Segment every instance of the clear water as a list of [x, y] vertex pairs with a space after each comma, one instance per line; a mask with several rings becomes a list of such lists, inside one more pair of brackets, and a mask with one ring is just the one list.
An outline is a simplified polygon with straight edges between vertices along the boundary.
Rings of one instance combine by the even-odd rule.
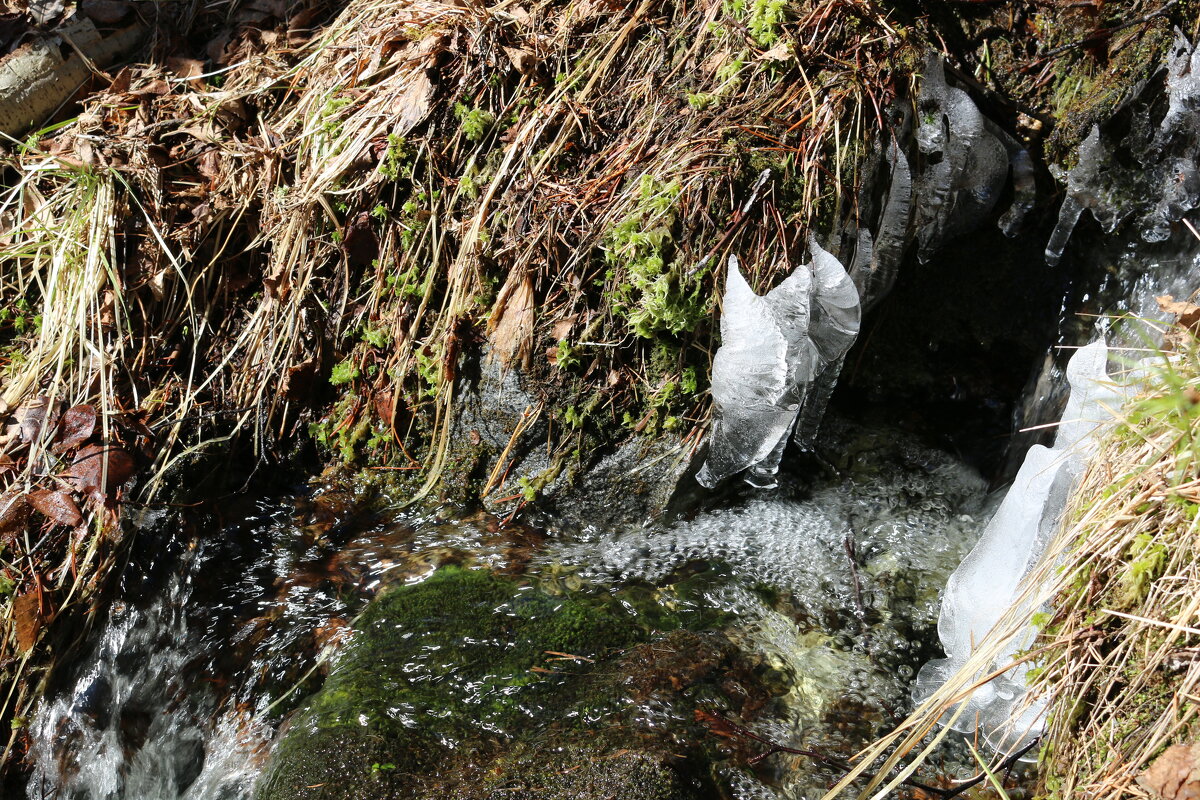
[[[81, 800], [249, 800], [285, 710], [320, 683], [322, 651], [333, 658], [352, 617], [370, 595], [389, 584], [417, 581], [448, 560], [484, 566], [568, 591], [598, 592], [637, 586], [665, 607], [695, 606], [732, 612], [735, 621], [725, 633], [747, 653], [773, 667], [786, 683], [781, 703], [753, 724], [756, 733], [788, 746], [814, 748], [845, 758], [904, 714], [913, 669], [930, 654], [940, 585], [975, 539], [986, 512], [983, 480], [964, 465], [892, 432], [840, 426], [827, 446], [843, 473], [749, 497], [665, 527], [568, 535], [518, 526], [503, 529], [488, 515], [462, 519], [361, 512], [352, 501], [328, 490], [262, 503], [222, 531], [193, 534], [164, 519], [147, 521], [137, 550], [156, 555], [131, 562], [121, 599], [114, 602], [64, 685], [50, 693], [31, 722], [33, 776], [27, 796]], [[834, 774], [799, 757], [774, 756], [754, 775], [739, 771], [725, 776], [736, 798], [807, 798], [827, 784]]]

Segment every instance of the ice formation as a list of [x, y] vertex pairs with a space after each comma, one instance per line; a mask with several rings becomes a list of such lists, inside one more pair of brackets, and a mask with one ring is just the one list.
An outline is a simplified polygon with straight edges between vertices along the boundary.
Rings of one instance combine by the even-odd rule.
[[1146, 121], [1152, 112], [1148, 102], [1134, 95], [1122, 110], [1132, 119], [1128, 134], [1120, 139], [1096, 125], [1078, 149], [1076, 166], [1060, 177], [1066, 181], [1066, 195], [1044, 256], [1051, 266], [1058, 262], [1083, 211], [1087, 208], [1108, 234], [1130, 216], [1136, 217], [1143, 241], [1160, 242], [1170, 237], [1172, 225], [1200, 204], [1200, 170], [1196, 167], [1200, 152], [1200, 50], [1179, 32], [1168, 63], [1166, 85], [1168, 108], [1160, 124], [1151, 132]]
[[802, 406], [794, 434], [795, 442], [803, 448], [811, 448], [843, 364], [846, 354], [856, 339], [860, 328], [861, 310], [858, 290], [838, 259], [819, 247], [814, 239], [810, 239], [810, 250], [812, 254], [813, 288], [809, 337], [817, 357], [815, 375], [808, 395]]
[[709, 489], [725, 478], [747, 469], [746, 481], [761, 488], [772, 488], [785, 445], [807, 400], [814, 406], [813, 417], [805, 417], [804, 438], [814, 431], [845, 354], [857, 335], [859, 322], [858, 293], [839, 261], [810, 240], [811, 265], [802, 265], [765, 296], [757, 296], [741, 274], [736, 256], [729, 256], [721, 322], [722, 343], [714, 358], [711, 390], [715, 407], [715, 418], [706, 459], [696, 479]]
[[916, 134], [918, 148], [927, 160], [917, 193], [921, 200], [917, 210], [918, 257], [924, 263], [948, 237], [965, 232], [992, 211], [1004, 187], [1009, 167], [1009, 151], [963, 89], [947, 86], [941, 57], [934, 52], [928, 56], [922, 88], [918, 100], [919, 121]]
[[[975, 547], [951, 576], [943, 594], [938, 630], [946, 658], [929, 662], [920, 670], [913, 696], [919, 701], [929, 696], [965, 664], [975, 647], [1018, 597], [1021, 580], [1039, 560], [1058, 525], [1072, 487], [1094, 447], [1094, 431], [1110, 418], [1122, 395], [1109, 381], [1106, 369], [1108, 349], [1102, 340], [1076, 351], [1066, 370], [1071, 393], [1052, 448], [1036, 445], [1030, 449], [1012, 485]], [[1013, 751], [1038, 732], [1043, 708], [1023, 701], [1027, 665], [1011, 669], [973, 692], [954, 728], [969, 733], [978, 729], [995, 749]], [[1030, 625], [1026, 636], [1012, 643], [982, 674], [1007, 666], [1015, 652], [1031, 644], [1036, 630]]]
[[[997, 223], [1006, 236], [1015, 236], [1036, 199], [1035, 169], [1029, 153], [1010, 135], [982, 114], [965, 91], [948, 85], [941, 56], [932, 52], [927, 59], [924, 80], [918, 100], [915, 136], [909, 113], [899, 111], [886, 147], [876, 145], [865, 170], [866, 176], [858, 200], [859, 216], [850, 232], [854, 248], [851, 273], [865, 310], [872, 308], [892, 288], [908, 245], [916, 238], [919, 259], [926, 262], [946, 240], [976, 228], [995, 208], [1011, 170], [1014, 200]], [[915, 141], [915, 153], [906, 152], [907, 143]]]
[[890, 291], [895, 282], [906, 245], [913, 198], [911, 171], [904, 151], [893, 135], [886, 152], [888, 177], [886, 195], [881, 205], [876, 236], [872, 236], [869, 227], [859, 229], [854, 264], [850, 273], [860, 296], [862, 310], [868, 310]]

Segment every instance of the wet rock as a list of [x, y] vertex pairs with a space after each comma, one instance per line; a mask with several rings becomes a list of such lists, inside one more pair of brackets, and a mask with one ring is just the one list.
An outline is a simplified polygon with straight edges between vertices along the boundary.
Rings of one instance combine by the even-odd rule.
[[753, 716], [773, 697], [757, 670], [722, 633], [678, 629], [659, 635], [655, 625], [680, 625], [667, 614], [647, 626], [644, 617], [628, 611], [639, 603], [607, 595], [597, 598], [524, 586], [486, 571], [444, 566], [423, 582], [386, 591], [369, 606], [325, 684], [284, 727], [256, 796], [260, 800], [384, 800], [390, 798], [454, 798], [458, 800], [592, 798], [679, 800], [713, 796], [709, 763], [721, 753], [694, 721], [694, 706], [703, 700]]

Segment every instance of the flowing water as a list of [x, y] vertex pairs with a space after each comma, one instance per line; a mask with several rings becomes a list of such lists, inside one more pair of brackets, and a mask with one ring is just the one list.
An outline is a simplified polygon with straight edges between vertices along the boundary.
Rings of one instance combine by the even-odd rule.
[[[502, 526], [490, 516], [405, 515], [322, 488], [262, 502], [218, 531], [192, 531], [164, 515], [144, 520], [120, 591], [69, 678], [47, 696], [32, 722], [30, 798], [86, 800], [239, 800], [252, 797], [275, 731], [297, 699], [320, 684], [323, 652], [333, 660], [357, 610], [383, 587], [420, 582], [440, 563], [494, 569], [533, 585], [586, 596], [619, 595], [635, 618], [684, 613], [713, 620], [749, 661], [775, 676], [774, 698], [750, 726], [756, 734], [792, 747], [815, 747], [844, 758], [904, 713], [910, 677], [929, 651], [939, 589], [986, 519], [984, 482], [973, 470], [892, 430], [835, 423], [827, 444], [841, 470], [747, 497], [663, 527], [569, 533], [518, 525]], [[800, 758], [774, 756], [754, 770], [725, 765], [720, 777], [731, 797], [810, 798], [837, 773]]]

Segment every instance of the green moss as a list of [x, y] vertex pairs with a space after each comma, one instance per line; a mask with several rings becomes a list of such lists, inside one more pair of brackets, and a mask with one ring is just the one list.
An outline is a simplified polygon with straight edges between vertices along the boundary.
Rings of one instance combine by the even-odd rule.
[[[356, 632], [324, 684], [291, 721], [256, 795], [259, 800], [379, 800], [429, 798], [469, 800], [514, 796], [540, 800], [620, 798], [675, 800], [694, 796], [687, 786], [707, 786], [707, 769], [696, 769], [717, 752], [714, 740], [695, 727], [691, 712], [700, 697], [748, 718], [775, 692], [760, 681], [758, 669], [722, 634], [707, 631], [729, 620], [707, 600], [713, 576], [684, 579], [670, 587], [632, 586], [617, 595], [581, 595], [581, 581], [569, 570], [547, 569], [544, 582], [528, 587], [485, 571], [447, 565], [420, 583], [389, 589], [370, 604], [355, 626]], [[662, 719], [638, 733], [633, 700], [653, 696]], [[672, 734], [661, 728], [670, 718], [689, 730]], [[674, 765], [686, 762], [692, 777], [686, 782]], [[517, 794], [494, 794], [514, 787], [515, 778], [526, 788]], [[660, 703], [680, 703], [669, 715]]]
[[678, 181], [664, 182], [646, 173], [639, 181], [636, 203], [629, 213], [603, 237], [602, 244], [609, 270], [610, 295], [614, 313], [625, 319], [630, 329], [640, 337], [650, 338], [663, 333], [676, 335], [694, 328], [708, 315], [710, 298], [703, 290], [703, 275], [686, 275], [679, 266], [672, 263], [675, 252], [674, 230], [678, 215], [677, 206], [682, 190]]
[[753, 0], [747, 22], [747, 27], [753, 39], [761, 46], [769, 47], [779, 40], [787, 8], [787, 0]]
[[[1159, 68], [1173, 41], [1172, 25], [1165, 19], [1158, 19], [1143, 28], [1136, 29], [1130, 41], [1106, 64], [1099, 64], [1086, 53], [1078, 52], [1061, 57], [1048, 104], [1057, 123], [1047, 142], [1047, 154], [1050, 159], [1068, 166], [1072, 164], [1077, 147], [1094, 125], [1108, 121], [1139, 82], [1148, 78]], [[1108, 12], [1119, 15], [1122, 9], [1115, 7]]]
[[455, 117], [459, 120], [463, 134], [471, 142], [480, 142], [491, 129], [496, 120], [495, 114], [484, 109], [474, 109], [462, 103], [456, 103], [453, 110]]
[[1149, 534], [1142, 533], [1135, 536], [1126, 557], [1125, 570], [1120, 579], [1122, 593], [1121, 600], [1125, 607], [1137, 606], [1145, 599], [1154, 580], [1161, 576], [1167, 563], [1167, 549]]
[[360, 372], [357, 366], [351, 360], [347, 360], [336, 364], [331, 372], [329, 380], [332, 385], [337, 386], [349, 383], [360, 376]]

